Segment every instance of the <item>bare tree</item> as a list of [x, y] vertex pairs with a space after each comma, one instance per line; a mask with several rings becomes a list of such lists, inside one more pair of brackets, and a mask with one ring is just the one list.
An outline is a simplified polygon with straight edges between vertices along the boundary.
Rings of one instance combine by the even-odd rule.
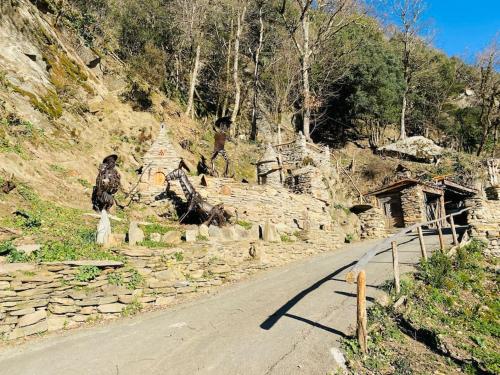
[[254, 60], [253, 89], [252, 112], [252, 123], [251, 134], [250, 139], [256, 142], [258, 133], [257, 118], [258, 99], [259, 83], [259, 59], [263, 44], [264, 31], [263, 12], [263, 1], [258, 1], [259, 27], [259, 34], [257, 46], [253, 54]]
[[494, 138], [494, 147], [496, 147], [500, 108], [499, 102], [500, 100], [500, 75], [498, 71], [500, 64], [500, 56], [498, 48], [498, 42], [496, 38], [487, 49], [479, 55], [477, 63], [479, 74], [475, 90], [478, 98], [480, 110], [479, 123], [482, 130], [481, 139], [477, 152], [477, 156], [480, 156], [484, 148], [487, 139], [492, 131]]
[[201, 44], [203, 37], [203, 26], [207, 8], [207, 3], [205, 0], [199, 1], [181, 0], [177, 0], [177, 7], [181, 10], [179, 23], [180, 27], [188, 37], [190, 42], [191, 57], [191, 65], [189, 73], [189, 80], [188, 99], [185, 114], [192, 117], [194, 114], [194, 97], [201, 64], [200, 58], [201, 54]]
[[[298, 11], [297, 15], [293, 16], [293, 12], [286, 11], [289, 0], [283, 0], [281, 8], [281, 12], [285, 25], [289, 32], [300, 58], [302, 82], [302, 110], [303, 132], [307, 139], [310, 139], [311, 127], [311, 111], [314, 100], [311, 94], [310, 69], [314, 58], [316, 54], [321, 48], [324, 42], [332, 37], [354, 21], [354, 17], [350, 17], [355, 5], [355, 0], [326, 0], [322, 1], [308, 0], [295, 0], [294, 4]], [[320, 19], [314, 25], [315, 31], [311, 27], [311, 15], [315, 12], [322, 12], [325, 17], [317, 17]]]
[[235, 123], [239, 111], [241, 96], [241, 86], [239, 76], [239, 55], [240, 43], [242, 35], [243, 26], [247, 9], [247, 4], [245, 0], [241, 8], [237, 5], [236, 31], [234, 45], [234, 51], [233, 74], [233, 80], [235, 88], [234, 103], [233, 110], [231, 116], [231, 121]]
[[416, 48], [419, 44], [419, 34], [422, 30], [422, 17], [425, 6], [423, 0], [395, 0], [393, 3], [393, 10], [399, 19], [400, 26], [402, 54], [403, 72], [403, 77], [405, 85], [402, 96], [402, 101], [400, 121], [400, 139], [406, 139], [406, 119], [408, 103], [408, 97], [415, 68], [414, 59], [414, 55]]

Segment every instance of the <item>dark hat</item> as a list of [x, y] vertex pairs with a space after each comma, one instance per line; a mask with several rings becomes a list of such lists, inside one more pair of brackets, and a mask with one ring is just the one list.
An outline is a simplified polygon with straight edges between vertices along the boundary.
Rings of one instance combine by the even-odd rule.
[[104, 159], [102, 163], [105, 164], [115, 164], [118, 158], [119, 157], [115, 154], [111, 154], [113, 155], [110, 155], [105, 158]]

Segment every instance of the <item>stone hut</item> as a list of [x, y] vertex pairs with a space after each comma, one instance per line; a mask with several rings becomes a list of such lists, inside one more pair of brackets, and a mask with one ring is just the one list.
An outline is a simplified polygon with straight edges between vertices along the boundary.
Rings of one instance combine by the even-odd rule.
[[380, 208], [384, 214], [385, 224], [386, 228], [401, 227], [407, 227], [411, 225], [436, 219], [445, 216], [444, 193], [444, 189], [436, 185], [426, 183], [413, 179], [403, 179], [366, 194], [367, 197], [376, 197], [375, 201], [376, 207]]
[[139, 185], [141, 200], [146, 201], [153, 201], [156, 196], [165, 190], [166, 175], [177, 168], [181, 159], [179, 151], [173, 146], [169, 139], [165, 124], [161, 124], [160, 132], [150, 149], [147, 151], [143, 158], [142, 174]]
[[326, 202], [329, 198], [329, 194], [326, 186], [323, 180], [323, 175], [319, 169], [311, 165], [306, 166], [295, 170], [289, 170], [287, 176], [286, 176], [284, 185], [293, 192], [299, 194], [308, 194]]
[[280, 160], [277, 154], [271, 144], [268, 144], [266, 150], [264, 154], [256, 164], [257, 166], [257, 173], [258, 183], [261, 185], [270, 185], [276, 187], [282, 186], [282, 172]]

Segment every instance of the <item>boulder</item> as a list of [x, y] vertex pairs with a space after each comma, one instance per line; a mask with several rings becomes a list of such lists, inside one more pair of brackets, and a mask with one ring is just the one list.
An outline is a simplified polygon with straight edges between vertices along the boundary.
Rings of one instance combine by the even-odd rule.
[[195, 242], [197, 238], [198, 234], [198, 230], [192, 229], [188, 229], [187, 231], [186, 229], [185, 236], [186, 242]]
[[221, 237], [221, 230], [219, 227], [212, 225], [208, 227], [209, 233], [209, 237], [215, 239], [217, 239]]
[[0, 290], [6, 290], [10, 288], [10, 283], [7, 281], [0, 281]]
[[150, 236], [151, 241], [156, 242], [160, 242], [162, 241], [162, 237], [160, 233], [151, 233]]
[[37, 244], [23, 244], [25, 245], [20, 245], [16, 246], [17, 251], [24, 253], [27, 255], [29, 255], [36, 251], [38, 251], [41, 249], [41, 245]]
[[203, 237], [208, 238], [210, 237], [209, 230], [208, 226], [205, 224], [203, 224], [199, 226], [198, 231], [199, 235]]
[[138, 223], [136, 221], [132, 221], [129, 226], [128, 239], [130, 245], [135, 245], [144, 241], [145, 235], [144, 237], [144, 233], [141, 228], [140, 230]]
[[262, 234], [263, 240], [269, 242], [281, 242], [281, 238], [277, 230], [275, 225], [267, 221], [264, 226]]
[[221, 227], [220, 230], [221, 235], [220, 238], [224, 241], [232, 241], [240, 239], [237, 233], [234, 228], [234, 227], [231, 226]]
[[32, 325], [39, 322], [40, 321], [46, 319], [47, 315], [47, 311], [45, 310], [38, 310], [30, 314], [25, 315], [20, 318], [18, 322], [17, 327], [23, 327]]
[[170, 231], [162, 235], [162, 242], [168, 243], [171, 244], [178, 244], [182, 242], [182, 239], [181, 241], [182, 234], [178, 231]]

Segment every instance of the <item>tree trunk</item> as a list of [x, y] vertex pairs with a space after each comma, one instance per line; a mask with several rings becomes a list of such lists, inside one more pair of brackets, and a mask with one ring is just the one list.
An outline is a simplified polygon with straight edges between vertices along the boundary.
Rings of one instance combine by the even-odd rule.
[[259, 8], [259, 22], [260, 26], [259, 33], [259, 40], [258, 45], [255, 52], [255, 66], [254, 71], [253, 94], [252, 119], [252, 127], [250, 140], [254, 141], [258, 140], [257, 139], [258, 132], [257, 119], [258, 95], [259, 68], [259, 58], [262, 47], [263, 41], [264, 25], [262, 17], [263, 14], [262, 9], [262, 5]]
[[[234, 83], [235, 87], [235, 94], [233, 110], [231, 117], [231, 121], [234, 123], [236, 120], [239, 111], [241, 92], [241, 88], [239, 78], [239, 74], [238, 70], [239, 64], [239, 51], [240, 41], [242, 30], [242, 21], [244, 20], [246, 11], [246, 6], [245, 4], [241, 12], [238, 9], [237, 18], [237, 24], [235, 41], [234, 50], [233, 78]], [[234, 132], [234, 125], [232, 128]]]
[[227, 55], [226, 64], [225, 87], [224, 98], [223, 105], [221, 113], [221, 117], [222, 117], [226, 116], [228, 105], [229, 98], [228, 97], [230, 83], [231, 67], [231, 53], [232, 49], [233, 29], [233, 21], [231, 18], [230, 29], [230, 34], [228, 42]]
[[192, 70], [190, 76], [190, 86], [188, 100], [187, 108], [185, 114], [188, 116], [193, 117], [194, 111], [193, 106], [194, 108], [194, 95], [197, 81], [198, 69], [199, 71], [200, 50], [201, 48], [199, 42], [196, 48], [195, 59]]
[[311, 53], [309, 43], [309, 18], [307, 13], [302, 19], [303, 39], [303, 54], [301, 59], [302, 65], [303, 96], [303, 133], [306, 139], [310, 140], [310, 128], [311, 110], [310, 87], [309, 79], [310, 59], [310, 55]]
[[400, 125], [400, 139], [403, 140], [406, 138], [406, 134], [405, 121], [406, 116], [407, 98], [407, 89], [405, 89], [403, 93], [402, 104], [401, 114]]

